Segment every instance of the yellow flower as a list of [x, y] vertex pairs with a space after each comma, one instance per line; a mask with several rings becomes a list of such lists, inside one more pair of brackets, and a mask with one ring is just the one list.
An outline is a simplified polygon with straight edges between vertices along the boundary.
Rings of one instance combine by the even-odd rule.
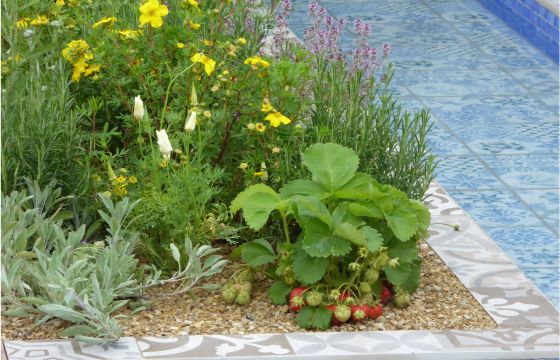
[[207, 110], [203, 112], [203, 116], [207, 118], [211, 118], [212, 116], [211, 112]]
[[200, 11], [199, 4], [196, 0], [187, 0], [187, 3], [192, 6], [196, 8], [196, 9]]
[[119, 176], [114, 180], [118, 183], [124, 183], [126, 180], [127, 179], [123, 176], [121, 175]]
[[75, 63], [82, 58], [85, 58], [88, 53], [89, 45], [83, 40], [73, 40], [67, 44], [67, 48], [63, 49], [61, 53], [64, 58], [71, 63]]
[[205, 71], [209, 77], [213, 71], [214, 73], [216, 63], [215, 61], [209, 58], [201, 53], [196, 53], [191, 57], [191, 61], [197, 63], [201, 63], [205, 66]]
[[31, 21], [31, 25], [38, 26], [43, 25], [47, 25], [48, 23], [49, 22], [47, 17], [45, 16], [39, 16], [37, 17]]
[[111, 198], [112, 194], [110, 191], [107, 191], [103, 192], [103, 194], [104, 195], [109, 198]]
[[136, 184], [137, 182], [137, 177], [135, 176], [130, 176], [129, 179], [129, 183], [132, 184]]
[[209, 40], [204, 39], [206, 40], [204, 40], [204, 45], [210, 47], [214, 45], [214, 42]]
[[241, 37], [237, 39], [237, 43], [241, 45], [246, 45], [247, 41], [245, 38]]
[[166, 168], [168, 164], [167, 160], [162, 160], [159, 164], [159, 166], [161, 169]]
[[63, 0], [56, 0], [56, 1], [55, 5], [58, 6], [63, 6], [65, 5], [65, 1]]
[[261, 177], [266, 173], [263, 171], [258, 171], [260, 172], [255, 172], [254, 171], [253, 176], [257, 177]]
[[256, 130], [262, 133], [263, 132], [266, 130], [266, 126], [260, 122], [255, 125]]
[[84, 72], [84, 76], [89, 76], [93, 74], [94, 73], [98, 73], [100, 70], [100, 65], [95, 64], [93, 65], [87, 65]]
[[98, 27], [106, 25], [106, 26], [111, 27], [117, 20], [117, 18], [115, 17], [107, 17], [103, 18], [99, 21], [93, 24], [92, 27], [94, 29], [98, 28]]
[[252, 65], [254, 69], [255, 68], [258, 66], [262, 66], [263, 68], [267, 68], [271, 65], [267, 61], [262, 59], [260, 56], [256, 55], [257, 56], [247, 58], [244, 62], [244, 64]]
[[149, 23], [153, 28], [158, 28], [162, 26], [163, 22], [163, 17], [168, 15], [168, 10], [167, 6], [160, 4], [158, 0], [147, 0], [140, 8], [141, 15], [139, 19], [140, 22], [140, 26], [144, 26], [144, 25]]
[[29, 24], [30, 19], [28, 18], [21, 18], [18, 22], [17, 20], [16, 27], [19, 29], [26, 28]]
[[263, 112], [268, 112], [275, 111], [274, 107], [271, 105], [269, 101], [265, 100], [262, 105], [261, 110]]
[[240, 162], [239, 168], [242, 170], [246, 170], [248, 167], [248, 163], [244, 162], [242, 162], [241, 164]]
[[185, 45], [184, 43], [178, 43], [176, 44], [177, 48], [182, 49], [186, 46]]
[[287, 124], [291, 123], [291, 120], [283, 115], [279, 112], [275, 111], [277, 112], [269, 113], [265, 118], [265, 120], [269, 121], [271, 126], [276, 128], [283, 124], [287, 125]]
[[271, 149], [272, 153], [276, 153], [274, 154], [280, 153], [280, 148], [278, 147], [274, 147]]
[[116, 186], [113, 191], [116, 196], [121, 197], [125, 196], [128, 192], [126, 188], [126, 184], [125, 186]]
[[201, 28], [201, 24], [189, 21], [189, 27], [193, 30], [197, 30]]
[[255, 124], [251, 123], [249, 123], [246, 125], [248, 130], [254, 130], [255, 128]]
[[126, 40], [131, 39], [135, 39], [139, 36], [143, 34], [143, 31], [141, 30], [120, 30], [118, 32], [122, 39]]

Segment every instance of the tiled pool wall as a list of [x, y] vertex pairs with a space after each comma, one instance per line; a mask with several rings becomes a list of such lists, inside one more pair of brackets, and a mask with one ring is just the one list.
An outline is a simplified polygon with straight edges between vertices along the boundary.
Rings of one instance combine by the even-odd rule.
[[[532, 44], [544, 52], [558, 63], [559, 59], [559, 26], [558, 9], [554, 12], [546, 6], [542, 1], [536, 0], [478, 0], [481, 4], [523, 36]], [[558, 6], [557, 1], [555, 6]]]

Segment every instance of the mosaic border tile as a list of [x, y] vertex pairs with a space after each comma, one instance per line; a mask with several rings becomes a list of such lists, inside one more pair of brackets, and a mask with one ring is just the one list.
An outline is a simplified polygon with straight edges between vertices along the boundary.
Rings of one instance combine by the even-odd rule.
[[[559, 358], [559, 312], [541, 292], [521, 272], [506, 255], [457, 204], [440, 185], [434, 182], [430, 187], [426, 201], [433, 218], [428, 243], [473, 295], [499, 326], [495, 329], [465, 330], [458, 329], [438, 331], [420, 330], [416, 331], [340, 332], [234, 335], [201, 335], [193, 336], [124, 338], [105, 347], [80, 343], [74, 340], [30, 341], [5, 341], [6, 360], [32, 359], [37, 360], [82, 360], [185, 359], [216, 359], [220, 358], [241, 359], [365, 359], [377, 355], [387, 359], [424, 359], [428, 360], [449, 359], [504, 359]], [[459, 231], [454, 230], [453, 225], [459, 225]]]

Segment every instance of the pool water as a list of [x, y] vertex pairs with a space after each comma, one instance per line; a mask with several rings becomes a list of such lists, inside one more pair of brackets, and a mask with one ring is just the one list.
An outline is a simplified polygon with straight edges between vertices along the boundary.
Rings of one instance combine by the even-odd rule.
[[[396, 71], [393, 89], [406, 109], [413, 110], [425, 107], [431, 108], [433, 127], [430, 142], [433, 151], [441, 159], [436, 178], [450, 194], [478, 223], [558, 308], [560, 303], [559, 282], [559, 109], [558, 64], [541, 52], [474, 0], [322, 0], [318, 3], [327, 9], [332, 17], [347, 19], [347, 25], [342, 37], [344, 50], [352, 49], [355, 35], [352, 31], [352, 20], [360, 18], [372, 26], [371, 45], [380, 47], [385, 41], [392, 45], [391, 58]], [[301, 38], [310, 21], [307, 15], [308, 0], [293, 0], [294, 10], [290, 18], [290, 28]]]

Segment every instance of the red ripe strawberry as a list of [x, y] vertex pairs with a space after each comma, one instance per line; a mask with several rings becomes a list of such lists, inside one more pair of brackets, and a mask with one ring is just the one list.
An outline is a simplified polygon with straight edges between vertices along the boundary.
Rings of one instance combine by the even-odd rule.
[[373, 320], [377, 319], [379, 317], [383, 314], [383, 308], [381, 304], [377, 304], [377, 305], [370, 306], [368, 313], [369, 318]]
[[331, 305], [327, 305], [326, 308], [332, 312], [333, 316], [332, 315], [331, 325], [334, 326], [339, 326], [343, 323], [337, 319], [334, 315], [338, 306], [331, 304]]
[[387, 304], [390, 300], [392, 295], [390, 289], [384, 286], [381, 291], [380, 297], [383, 304]]
[[363, 305], [355, 305], [351, 306], [351, 319], [354, 321], [359, 322], [365, 320], [368, 316], [369, 306], [365, 304]]
[[294, 312], [298, 312], [306, 303], [303, 295], [304, 291], [308, 288], [302, 287], [295, 287], [297, 288], [293, 288], [289, 296], [289, 304], [290, 310]]

